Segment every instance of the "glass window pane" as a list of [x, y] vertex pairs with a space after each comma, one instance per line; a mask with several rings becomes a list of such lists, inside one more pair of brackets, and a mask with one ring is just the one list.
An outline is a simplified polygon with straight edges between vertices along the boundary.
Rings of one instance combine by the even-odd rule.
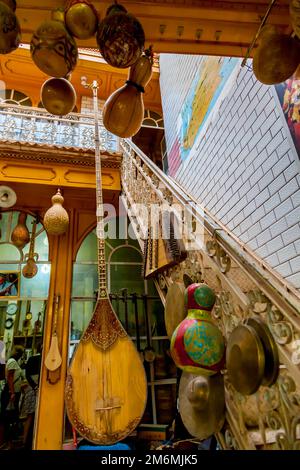
[[[41, 261], [48, 261], [48, 255], [49, 249], [48, 238], [46, 232], [43, 228], [41, 224], [38, 224], [36, 231], [38, 234], [35, 239], [34, 248], [34, 252], [38, 254], [39, 255], [38, 260]], [[28, 253], [29, 253], [30, 245], [30, 241], [23, 249], [23, 251], [24, 255]], [[30, 222], [29, 227], [30, 233], [31, 235], [32, 229], [32, 225]], [[44, 230], [40, 233], [39, 233], [41, 229]]]
[[118, 262], [122, 262], [126, 263], [133, 262], [141, 263], [142, 261], [142, 257], [141, 252], [127, 245], [116, 249], [112, 254], [110, 260], [111, 263]]
[[74, 263], [73, 274], [72, 297], [95, 297], [95, 293], [98, 289], [98, 284], [97, 265], [93, 264], [85, 265], [81, 265], [76, 263], [75, 265]]
[[95, 231], [93, 231], [89, 234], [88, 234], [82, 243], [78, 251], [76, 259], [76, 262], [87, 261], [97, 261], [97, 239]]
[[80, 340], [81, 336], [91, 320], [95, 305], [95, 302], [91, 301], [71, 301], [71, 317], [70, 336], [70, 340]]
[[110, 265], [110, 291], [113, 293], [118, 293], [122, 288], [127, 288], [129, 293], [133, 293], [134, 292], [142, 294], [144, 291], [144, 281], [141, 275], [141, 265], [122, 265], [118, 264], [116, 265]]
[[0, 244], [0, 258], [1, 262], [4, 261], [12, 261], [16, 260], [17, 261], [21, 260], [21, 253], [17, 247], [16, 248], [13, 244], [7, 243], [3, 243], [5, 244]]
[[[20, 288], [20, 295], [23, 297], [36, 297], [40, 298], [47, 297], [49, 288], [50, 278], [51, 264], [38, 264], [38, 272], [34, 278], [28, 279], [21, 275]], [[21, 271], [25, 265], [26, 264], [22, 264]]]

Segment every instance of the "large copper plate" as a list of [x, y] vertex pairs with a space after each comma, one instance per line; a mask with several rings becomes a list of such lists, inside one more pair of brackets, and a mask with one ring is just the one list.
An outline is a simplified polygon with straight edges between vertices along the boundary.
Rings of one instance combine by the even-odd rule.
[[259, 318], [249, 318], [246, 323], [254, 329], [260, 338], [263, 346], [265, 358], [265, 367], [262, 385], [267, 386], [273, 385], [276, 381], [278, 376], [279, 370], [279, 362], [278, 351], [277, 346], [271, 332], [266, 324]]
[[229, 380], [237, 391], [243, 395], [250, 395], [256, 392], [262, 382], [265, 366], [265, 357], [262, 343], [254, 328], [248, 325], [240, 325], [235, 328], [229, 337], [227, 346], [226, 357], [226, 361]]
[[219, 374], [210, 377], [206, 377], [183, 372], [180, 380], [179, 391], [179, 411], [184, 425], [191, 435], [202, 440], [206, 439], [215, 433], [220, 431], [224, 423], [225, 417], [225, 400], [223, 376]]
[[185, 309], [184, 300], [185, 287], [183, 283], [179, 282], [175, 282], [169, 286], [166, 298], [165, 307], [165, 324], [168, 337], [171, 338], [174, 331], [181, 321], [186, 317], [186, 313]]

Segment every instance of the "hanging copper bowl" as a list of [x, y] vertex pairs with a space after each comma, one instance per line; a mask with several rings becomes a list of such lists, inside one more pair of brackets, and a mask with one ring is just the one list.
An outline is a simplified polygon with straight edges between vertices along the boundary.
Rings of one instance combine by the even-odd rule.
[[125, 9], [122, 5], [117, 4], [109, 7], [107, 11], [107, 16], [100, 22], [97, 34], [97, 40], [100, 51], [106, 62], [111, 65], [118, 68], [127, 68], [134, 64], [142, 54], [144, 48], [145, 36], [144, 31], [139, 21]]
[[21, 39], [21, 31], [19, 23], [17, 18], [14, 12], [6, 3], [0, 2], [0, 54], [7, 54], [17, 49], [20, 43]]
[[63, 21], [64, 19], [64, 11], [59, 10], [52, 13], [52, 20], [47, 20], [42, 23], [35, 32], [32, 37], [30, 47], [32, 59], [40, 70], [48, 75], [58, 78], [66, 77], [76, 66], [78, 56], [78, 52], [76, 42], [66, 29]]
[[65, 22], [68, 29], [71, 34], [77, 38], [82, 39], [87, 39], [91, 37], [96, 33], [98, 25], [98, 15], [96, 10], [90, 2], [86, 0], [70, 0], [66, 8], [65, 17]]
[[43, 85], [41, 91], [41, 100], [46, 110], [51, 114], [59, 116], [63, 116], [72, 112], [75, 106], [76, 100], [76, 94], [75, 90], [73, 86], [67, 79], [61, 78], [49, 78]]

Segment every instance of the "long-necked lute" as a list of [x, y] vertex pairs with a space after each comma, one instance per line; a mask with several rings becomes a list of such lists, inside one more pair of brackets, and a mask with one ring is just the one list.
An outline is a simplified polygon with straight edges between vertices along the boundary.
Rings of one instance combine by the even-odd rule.
[[143, 415], [147, 398], [147, 383], [144, 369], [140, 356], [116, 315], [113, 309], [107, 291], [106, 282], [105, 243], [104, 239], [101, 164], [97, 110], [97, 82], [93, 82], [94, 107], [95, 117], [95, 158], [96, 180], [97, 222], [98, 265], [98, 277], [99, 285], [97, 302], [90, 322], [81, 339], [72, 359], [67, 373], [65, 399], [67, 414], [72, 425], [86, 440], [99, 444], [112, 444], [125, 438], [135, 429]]

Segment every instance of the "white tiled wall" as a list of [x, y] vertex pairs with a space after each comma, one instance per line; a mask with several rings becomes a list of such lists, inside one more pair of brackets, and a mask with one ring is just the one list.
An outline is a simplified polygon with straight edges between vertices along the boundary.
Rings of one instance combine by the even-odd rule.
[[[224, 100], [214, 121], [208, 128], [201, 142], [197, 141], [188, 158], [179, 168], [175, 177], [180, 183], [243, 241], [295, 286], [300, 289], [300, 167], [296, 162], [297, 158], [271, 88], [258, 82], [250, 69], [245, 67], [240, 70], [237, 80], [230, 93]], [[177, 132], [177, 119], [200, 61], [198, 56], [169, 55], [165, 54], [160, 59], [162, 99], [167, 147], [170, 151]]]

